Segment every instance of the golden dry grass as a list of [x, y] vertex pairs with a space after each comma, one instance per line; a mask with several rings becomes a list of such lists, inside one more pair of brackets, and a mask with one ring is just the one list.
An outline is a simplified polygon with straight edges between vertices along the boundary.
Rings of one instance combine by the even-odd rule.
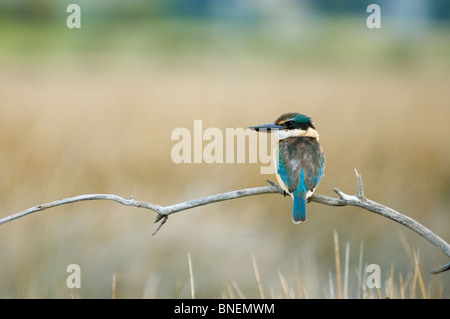
[[[243, 127], [272, 121], [282, 112], [295, 111], [310, 115], [315, 121], [327, 159], [326, 175], [317, 189], [318, 193], [333, 196], [333, 186], [351, 194], [356, 188], [353, 172], [355, 167], [364, 177], [366, 196], [416, 219], [448, 241], [450, 179], [448, 126], [450, 115], [448, 92], [450, 81], [448, 72], [418, 68], [377, 70], [335, 65], [296, 65], [291, 67], [271, 61], [217, 61], [213, 58], [156, 63], [140, 60], [131, 63], [121, 60], [112, 63], [91, 59], [74, 63], [66, 61], [44, 62], [38, 64], [2, 63], [0, 79], [0, 218], [51, 200], [87, 193], [110, 193], [165, 205], [228, 190], [265, 185], [267, 176], [259, 175], [259, 164], [174, 164], [170, 157], [172, 130], [178, 127], [192, 128], [194, 119], [203, 119], [203, 127]], [[448, 275], [430, 276], [428, 270], [449, 260], [436, 248], [398, 224], [354, 208], [333, 208], [312, 204], [307, 207], [308, 223], [294, 226], [291, 221], [291, 199], [268, 195], [219, 203], [174, 215], [156, 236], [152, 237], [154, 214], [134, 208], [126, 208], [109, 202], [86, 202], [55, 208], [0, 226], [0, 298], [59, 297], [109, 298], [114, 275], [115, 298], [163, 297], [191, 297], [187, 255], [190, 251], [197, 298], [228, 296], [227, 289], [251, 298], [260, 296], [251, 256], [252, 251], [257, 261], [261, 280], [267, 296], [288, 296], [292, 287], [299, 287], [293, 295], [299, 297], [330, 297], [328, 272], [335, 273], [333, 230], [337, 230], [342, 241], [351, 242], [349, 295], [356, 298], [359, 285], [356, 274], [359, 242], [364, 242], [364, 262], [381, 265], [383, 280], [395, 277], [396, 297], [419, 297], [422, 289], [431, 297], [449, 297]], [[66, 266], [74, 262], [82, 268], [82, 288], [75, 291], [66, 288]], [[416, 266], [399, 238], [405, 237], [412, 250], [420, 249], [420, 281]], [[378, 297], [376, 291], [367, 296]]]

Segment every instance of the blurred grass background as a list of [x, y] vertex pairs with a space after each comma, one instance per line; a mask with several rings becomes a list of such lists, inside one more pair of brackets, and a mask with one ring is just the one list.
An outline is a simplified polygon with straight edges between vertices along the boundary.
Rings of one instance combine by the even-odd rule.
[[[450, 1], [381, 1], [382, 29], [367, 29], [365, 9], [373, 1], [316, 1], [212, 1], [77, 1], [81, 8], [82, 29], [66, 28], [66, 7], [72, 1], [3, 1], [0, 5], [0, 218], [52, 200], [88, 193], [108, 193], [166, 205], [225, 191], [266, 185], [265, 178], [275, 180], [274, 176], [259, 174], [261, 164], [174, 164], [171, 160], [171, 132], [179, 126], [193, 130], [193, 120], [203, 119], [203, 127], [233, 128], [271, 122], [283, 112], [301, 112], [314, 118], [327, 159], [326, 174], [316, 192], [333, 197], [333, 186], [351, 194], [356, 190], [354, 167], [363, 175], [367, 197], [411, 216], [449, 242], [450, 149], [448, 126], [450, 115], [450, 45]], [[357, 277], [361, 246], [363, 242], [363, 264], [379, 264], [382, 271], [381, 297], [402, 297], [399, 287], [406, 287], [406, 298], [423, 297], [415, 289], [417, 274], [412, 251], [416, 251], [428, 298], [450, 298], [449, 274], [431, 275], [428, 270], [449, 260], [435, 247], [399, 224], [352, 207], [334, 208], [311, 203], [307, 206], [308, 223], [295, 226], [291, 221], [292, 200], [274, 194], [233, 200], [178, 213], [154, 236], [153, 213], [108, 202], [83, 202], [47, 210], [0, 226], [0, 298], [110, 298], [113, 277], [116, 273], [118, 298], [159, 298], [190, 297], [188, 251], [192, 260], [197, 298], [229, 297], [235, 282], [246, 297], [260, 297], [251, 256], [255, 256], [266, 296], [282, 297], [281, 273], [298, 297], [331, 298], [330, 279], [337, 290], [333, 231], [339, 234], [342, 259], [345, 243], [349, 242], [349, 297], [360, 297], [361, 286]], [[81, 289], [66, 288], [66, 267], [74, 262], [82, 267]], [[387, 279], [393, 278], [394, 294], [385, 287]]]

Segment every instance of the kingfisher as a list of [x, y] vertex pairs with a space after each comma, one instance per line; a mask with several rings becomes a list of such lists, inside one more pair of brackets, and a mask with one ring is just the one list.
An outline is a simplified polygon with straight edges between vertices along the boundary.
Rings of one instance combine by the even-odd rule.
[[298, 113], [285, 113], [276, 119], [274, 123], [252, 126], [248, 127], [259, 132], [275, 133], [279, 141], [273, 152], [274, 164], [276, 171], [276, 176], [279, 184], [283, 190], [293, 198], [293, 212], [292, 219], [295, 224], [306, 221], [306, 201], [313, 193], [315, 189], [324, 175], [325, 163], [325, 157], [322, 148], [318, 142], [319, 135], [311, 118], [305, 115]]

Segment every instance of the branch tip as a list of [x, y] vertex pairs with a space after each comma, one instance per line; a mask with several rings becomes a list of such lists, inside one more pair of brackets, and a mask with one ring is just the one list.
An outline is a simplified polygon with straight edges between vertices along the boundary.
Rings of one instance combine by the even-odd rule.
[[162, 219], [161, 223], [159, 224], [157, 228], [152, 234], [152, 236], [154, 236], [166, 222], [168, 219], [168, 215], [160, 215], [158, 216], [163, 216]]
[[437, 274], [450, 270], [450, 262], [446, 264], [435, 268], [432, 270], [431, 271], [432, 274]]
[[274, 182], [268, 179], [265, 180], [272, 186], [277, 186]]
[[365, 200], [363, 184], [362, 177], [358, 172], [356, 168], [354, 168], [357, 182], [357, 191], [356, 196], [361, 200]]
[[338, 196], [341, 198], [339, 199], [345, 200], [347, 195], [337, 188], [333, 188], [333, 191], [338, 194]]

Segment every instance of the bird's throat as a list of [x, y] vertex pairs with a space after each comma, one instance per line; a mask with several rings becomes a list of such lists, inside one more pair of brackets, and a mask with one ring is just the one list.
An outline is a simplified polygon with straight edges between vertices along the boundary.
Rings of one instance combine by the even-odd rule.
[[275, 133], [280, 141], [281, 140], [291, 137], [312, 137], [316, 139], [317, 141], [319, 140], [319, 136], [318, 132], [314, 129], [313, 128], [309, 128], [306, 130], [299, 129], [289, 130], [279, 130], [275, 132]]

